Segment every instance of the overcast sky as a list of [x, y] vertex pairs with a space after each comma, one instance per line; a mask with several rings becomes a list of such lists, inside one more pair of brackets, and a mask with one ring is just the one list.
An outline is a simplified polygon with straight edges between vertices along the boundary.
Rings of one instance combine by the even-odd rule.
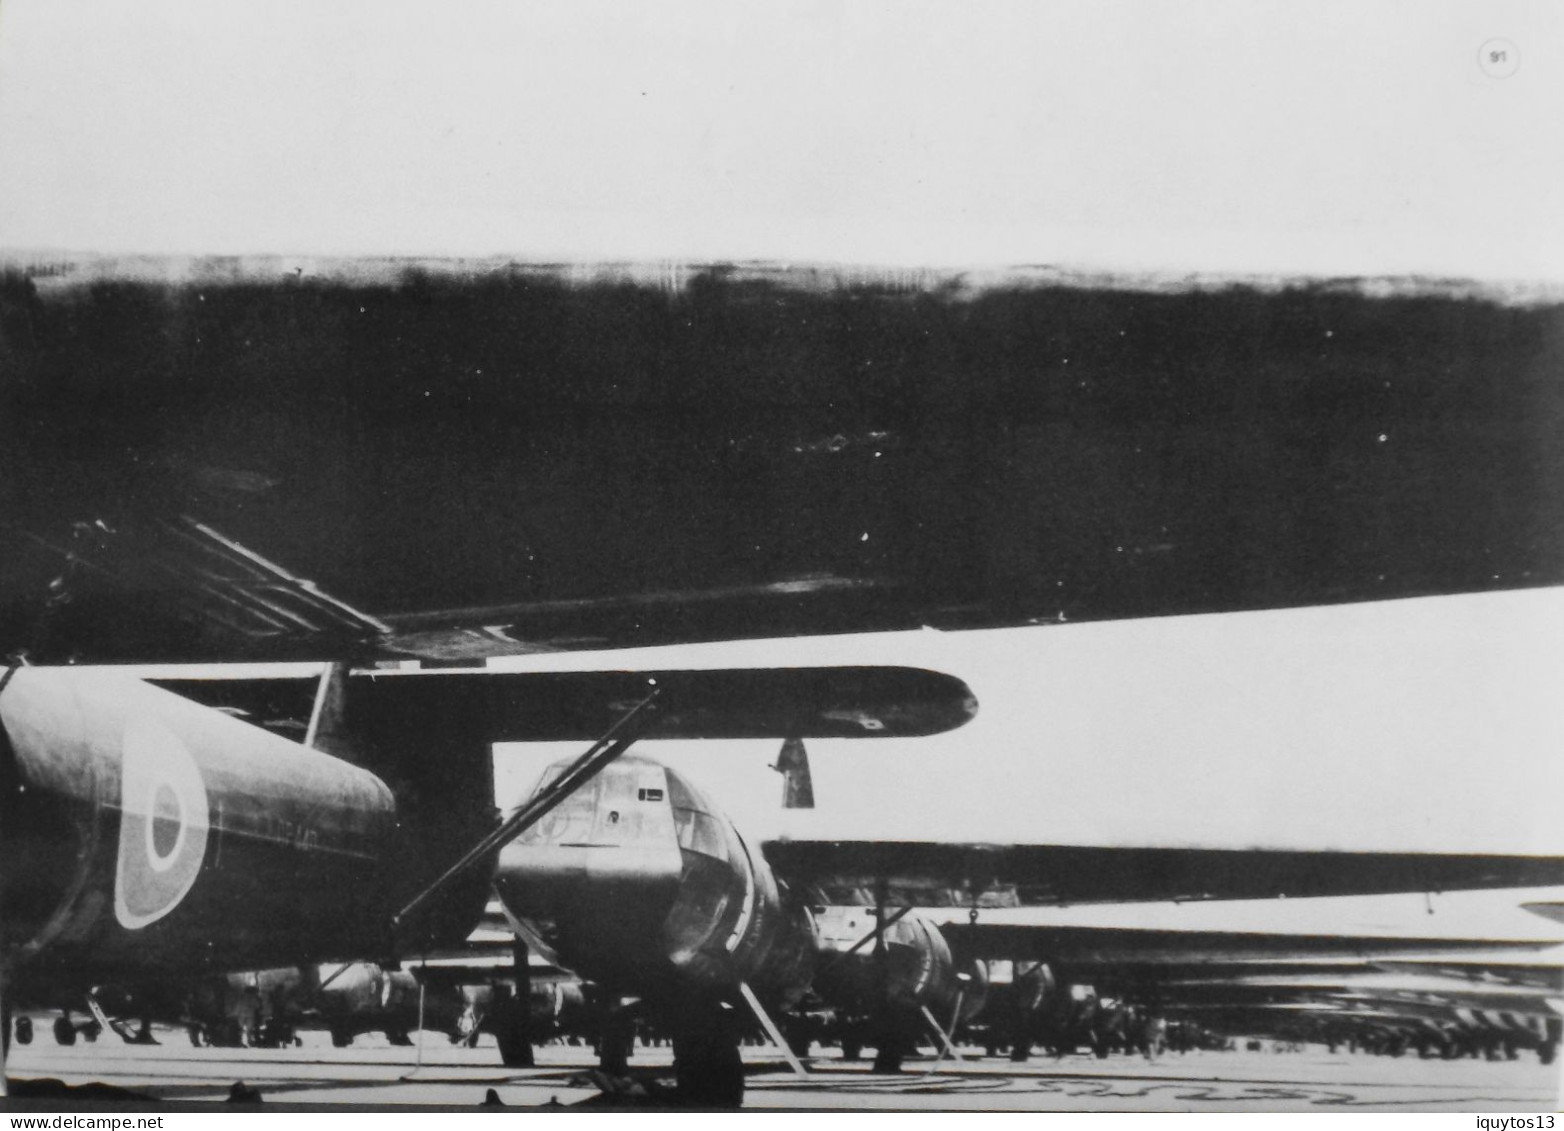
[[[782, 814], [775, 742], [648, 743], [641, 747], [686, 770], [750, 834], [917, 840], [931, 834], [976, 841], [1564, 854], [1564, 756], [1564, 649], [1564, 589], [1539, 590], [1252, 613], [1207, 615], [976, 632], [924, 632], [752, 642], [612, 653], [615, 667], [894, 663], [952, 672], [967, 681], [981, 705], [974, 721], [943, 736], [810, 742], [817, 811]], [[531, 784], [543, 761], [579, 751], [571, 743], [555, 749], [503, 746], [512, 781], [499, 787], [504, 801]], [[519, 657], [493, 663], [539, 670], [600, 665], [604, 654]]]
[[[808, 742], [817, 809], [784, 811], [774, 741], [665, 741], [637, 746], [685, 772], [750, 838], [793, 837], [981, 842], [1564, 854], [1564, 716], [1558, 693], [1564, 682], [1564, 590], [1549, 589], [1327, 607], [973, 632], [925, 632], [724, 644], [613, 653], [615, 666], [759, 666], [819, 663], [900, 663], [960, 674], [979, 698], [979, 714], [961, 730], [926, 738]], [[1559, 939], [1564, 929], [1518, 909], [1522, 899], [1564, 899], [1564, 891], [1324, 900], [1077, 910], [1053, 920], [1108, 925]], [[581, 743], [496, 746], [497, 797], [507, 808], [520, 800], [549, 760], [578, 754]], [[573, 670], [604, 661], [601, 654], [522, 657], [493, 663], [533, 670]]]
[[[981, 704], [976, 719], [954, 732], [920, 739], [810, 741], [816, 810], [783, 811], [774, 742], [656, 742], [637, 747], [686, 772], [752, 841], [775, 837], [1451, 852], [1564, 854], [1564, 709], [1564, 589], [1539, 590], [1314, 608], [974, 632], [923, 632], [738, 643], [613, 653], [612, 664], [629, 668], [894, 663], [951, 671], [966, 680]], [[1516, 908], [1523, 898], [1564, 899], [1555, 892], [1436, 896], [1433, 917], [1423, 897], [1125, 909], [1083, 909], [1063, 921], [1156, 926], [1557, 938], [1564, 930]], [[507, 807], [519, 802], [549, 760], [578, 754], [582, 743], [497, 746], [497, 799]], [[600, 654], [519, 657], [496, 665], [571, 670], [604, 662]]]
[[[0, 234], [4, 246], [103, 251], [503, 254], [537, 258], [754, 257], [946, 264], [1041, 262], [1103, 268], [1288, 272], [1433, 272], [1564, 279], [1564, 192], [1556, 133], [1564, 104], [1564, 10], [1550, 0], [1453, 0], [949, 2], [471, 3], [6, 0], [0, 19]], [[1490, 75], [1481, 64], [1483, 45], [1502, 40], [1509, 62]]]

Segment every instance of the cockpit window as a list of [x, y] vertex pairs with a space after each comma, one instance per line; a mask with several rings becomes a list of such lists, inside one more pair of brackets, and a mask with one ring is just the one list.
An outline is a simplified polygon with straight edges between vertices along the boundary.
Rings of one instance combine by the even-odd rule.
[[725, 862], [730, 857], [722, 823], [707, 813], [675, 808], [674, 813], [678, 842], [681, 849], [694, 852]]

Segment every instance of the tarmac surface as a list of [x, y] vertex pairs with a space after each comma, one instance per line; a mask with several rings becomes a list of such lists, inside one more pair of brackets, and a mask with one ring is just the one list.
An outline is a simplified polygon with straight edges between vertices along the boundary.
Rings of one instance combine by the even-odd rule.
[[[963, 1063], [911, 1060], [900, 1076], [873, 1075], [867, 1062], [843, 1062], [833, 1048], [810, 1061], [808, 1078], [795, 1076], [771, 1049], [745, 1049], [750, 1070], [746, 1106], [753, 1109], [800, 1109], [1120, 1111], [1451, 1111], [1514, 1112], [1559, 1110], [1560, 1073], [1527, 1053], [1518, 1061], [1424, 1060], [1338, 1053], [1311, 1046], [1305, 1052], [1200, 1052], [1144, 1057], [1039, 1057], [1021, 1066], [965, 1049]], [[466, 1107], [480, 1104], [491, 1088], [507, 1106], [608, 1104], [588, 1074], [596, 1062], [589, 1048], [553, 1045], [538, 1049], [536, 1069], [506, 1070], [488, 1038], [476, 1049], [455, 1048], [438, 1034], [425, 1034], [423, 1049], [390, 1046], [378, 1037], [361, 1037], [351, 1049], [333, 1049], [324, 1034], [303, 1033], [304, 1046], [284, 1049], [193, 1049], [178, 1030], [160, 1030], [158, 1046], [128, 1046], [112, 1035], [67, 1048], [54, 1045], [46, 1032], [30, 1046], [13, 1046], [8, 1074], [27, 1107], [103, 1096], [78, 1091], [83, 1084], [105, 1084], [164, 1101], [224, 1101], [237, 1080], [257, 1089], [267, 1104], [437, 1105]], [[670, 1050], [637, 1048], [632, 1063], [639, 1070], [667, 1068]], [[51, 1078], [73, 1087], [69, 1092], [49, 1092]]]

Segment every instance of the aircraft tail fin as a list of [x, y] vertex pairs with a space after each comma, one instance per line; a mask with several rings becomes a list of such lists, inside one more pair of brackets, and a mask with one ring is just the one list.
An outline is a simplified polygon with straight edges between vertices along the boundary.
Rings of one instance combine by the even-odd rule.
[[807, 751], [800, 737], [789, 737], [784, 742], [777, 761], [773, 768], [783, 775], [783, 809], [813, 809], [815, 805]]
[[345, 718], [348, 666], [342, 663], [330, 663], [323, 670], [318, 683], [303, 745], [352, 761], [352, 748], [348, 738]]

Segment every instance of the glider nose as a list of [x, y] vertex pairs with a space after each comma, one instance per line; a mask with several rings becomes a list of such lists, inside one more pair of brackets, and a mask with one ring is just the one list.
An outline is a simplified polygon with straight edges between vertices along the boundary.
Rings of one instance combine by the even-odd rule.
[[[502, 851], [495, 886], [515, 914], [537, 914], [539, 901], [576, 905], [586, 891], [658, 890], [667, 899], [683, 870], [662, 766], [634, 756], [625, 756], [580, 788]], [[540, 788], [568, 763], [558, 763], [547, 770]]]

